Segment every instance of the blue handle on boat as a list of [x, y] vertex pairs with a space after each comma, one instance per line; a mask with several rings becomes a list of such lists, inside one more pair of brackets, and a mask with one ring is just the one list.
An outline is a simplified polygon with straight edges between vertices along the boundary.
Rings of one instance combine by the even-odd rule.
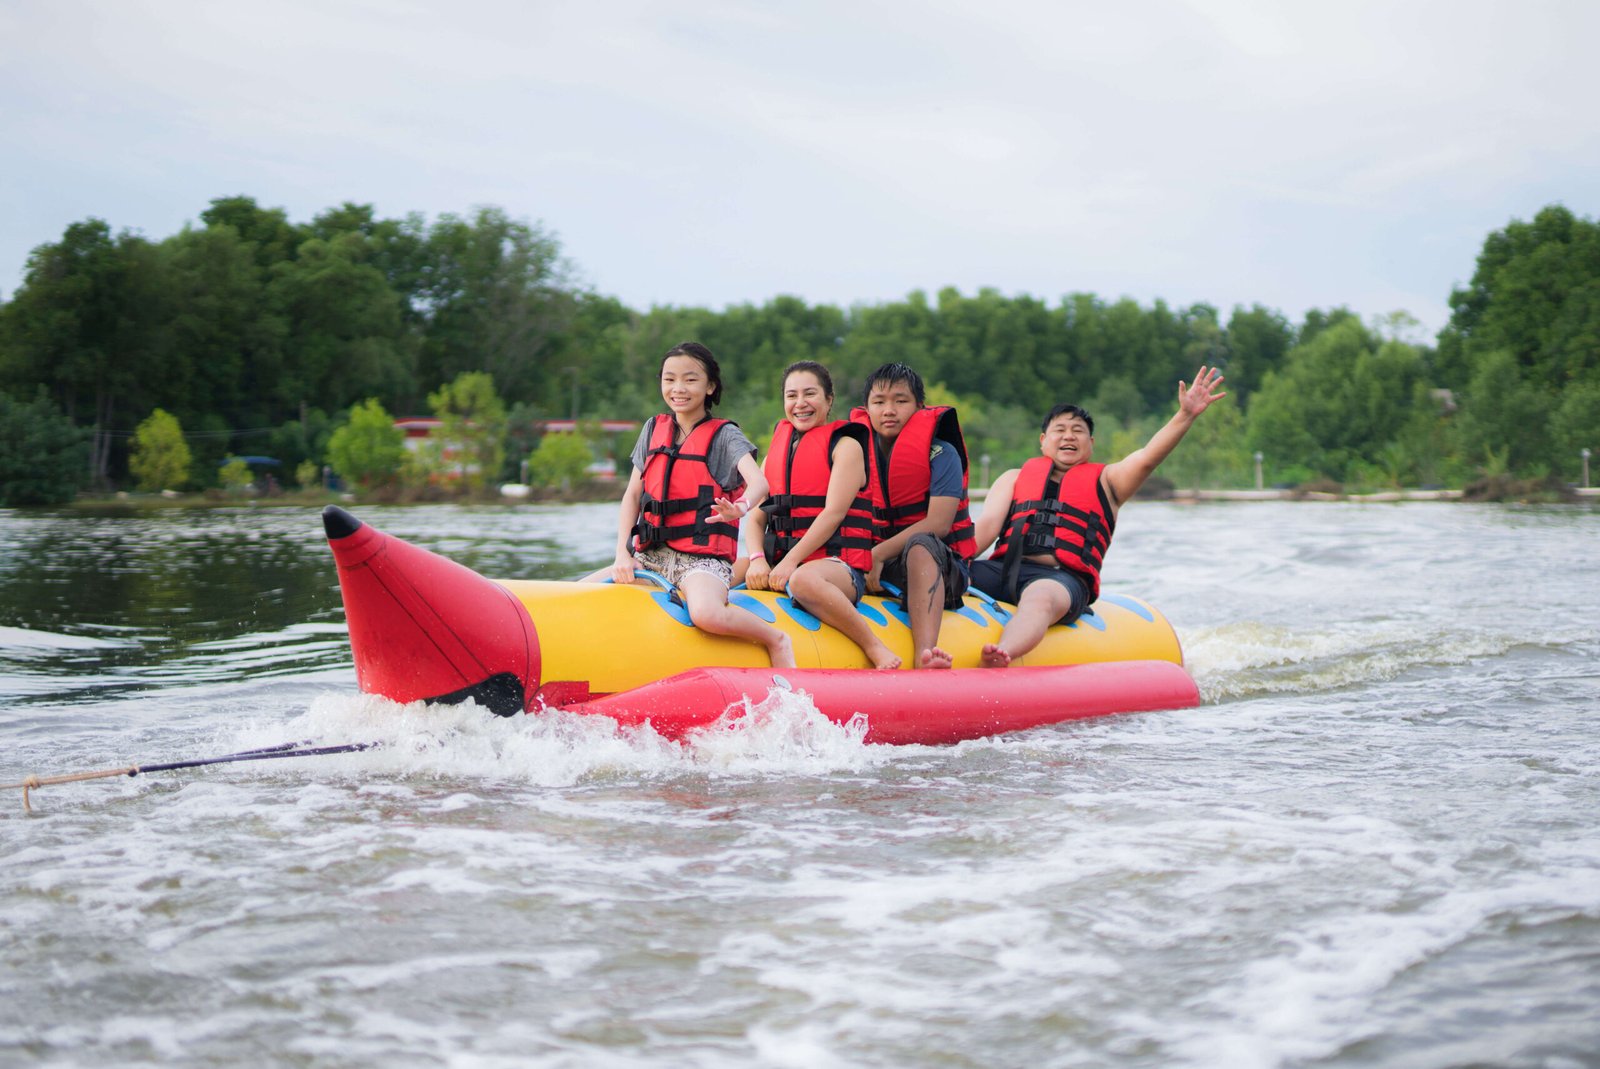
[[895, 584], [887, 582], [880, 581], [880, 585], [881, 589], [897, 598], [904, 596], [902, 592]]
[[[643, 568], [635, 568], [635, 576], [643, 578], [653, 582], [669, 593], [676, 593], [676, 588], [660, 574], [651, 570]], [[609, 577], [601, 581], [605, 583], [614, 583], [613, 579]]]
[[991, 607], [998, 608], [1002, 607], [998, 601], [983, 591], [973, 586], [969, 585], [966, 593], [979, 598], [982, 602]]

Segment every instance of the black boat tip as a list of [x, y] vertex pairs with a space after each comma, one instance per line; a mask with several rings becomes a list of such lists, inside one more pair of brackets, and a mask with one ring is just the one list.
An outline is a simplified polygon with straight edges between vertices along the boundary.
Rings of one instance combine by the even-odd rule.
[[347, 511], [336, 505], [327, 505], [322, 512], [325, 531], [329, 540], [336, 540], [349, 536], [361, 528], [362, 523]]

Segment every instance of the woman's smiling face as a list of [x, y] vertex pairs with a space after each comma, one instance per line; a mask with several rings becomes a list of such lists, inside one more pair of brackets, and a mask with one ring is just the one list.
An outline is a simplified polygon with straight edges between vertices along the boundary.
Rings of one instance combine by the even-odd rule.
[[784, 382], [783, 396], [784, 414], [798, 431], [805, 431], [820, 425], [827, 420], [832, 401], [815, 373], [807, 370], [797, 370], [789, 374]]

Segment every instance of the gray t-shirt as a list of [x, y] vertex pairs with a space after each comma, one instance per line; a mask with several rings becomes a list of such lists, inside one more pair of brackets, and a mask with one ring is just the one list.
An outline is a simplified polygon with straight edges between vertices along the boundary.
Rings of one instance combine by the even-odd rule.
[[[736, 424], [728, 423], [717, 431], [710, 448], [707, 465], [712, 477], [732, 495], [743, 485], [744, 479], [738, 472], [738, 465], [745, 456], [754, 454], [758, 451]], [[631, 461], [635, 469], [643, 473], [650, 444], [650, 437], [653, 421], [646, 420], [631, 454]]]

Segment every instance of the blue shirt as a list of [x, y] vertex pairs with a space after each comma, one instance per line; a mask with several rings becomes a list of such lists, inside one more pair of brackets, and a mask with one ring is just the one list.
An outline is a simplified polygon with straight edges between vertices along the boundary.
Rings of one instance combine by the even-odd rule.
[[959, 499], [966, 493], [959, 453], [949, 442], [934, 438], [930, 450], [930, 497], [949, 497]]

